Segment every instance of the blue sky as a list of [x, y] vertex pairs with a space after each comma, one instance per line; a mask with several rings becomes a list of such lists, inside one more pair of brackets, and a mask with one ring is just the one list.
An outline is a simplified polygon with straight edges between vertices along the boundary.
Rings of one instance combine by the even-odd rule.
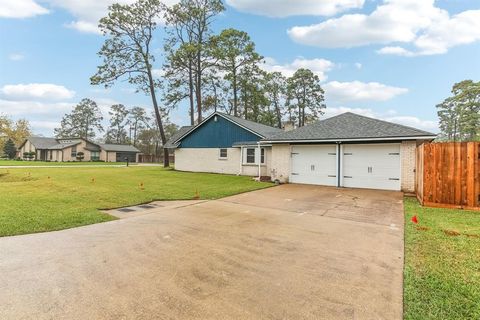
[[[433, 131], [438, 131], [435, 105], [447, 97], [453, 84], [464, 79], [480, 80], [480, 0], [387, 0], [383, 1], [363, 0], [301, 0], [293, 1], [227, 0], [227, 10], [215, 20], [214, 29], [235, 28], [248, 32], [257, 45], [257, 51], [265, 57], [265, 70], [278, 70], [289, 76], [298, 67], [309, 67], [321, 77], [327, 100], [327, 116], [346, 111], [351, 111]], [[112, 0], [2, 0], [0, 6], [0, 112], [15, 119], [24, 118], [29, 119], [36, 134], [51, 135], [63, 115], [85, 96], [98, 102], [106, 116], [109, 105], [116, 103], [150, 108], [148, 98], [122, 83], [109, 90], [89, 85], [89, 79], [100, 62], [96, 54], [104, 40], [95, 27], [99, 17], [103, 16]], [[171, 120], [180, 125], [189, 123], [186, 108], [182, 106], [171, 112]], [[163, 29], [159, 28], [156, 45], [160, 52], [162, 47]], [[161, 55], [155, 68], [161, 69]]]

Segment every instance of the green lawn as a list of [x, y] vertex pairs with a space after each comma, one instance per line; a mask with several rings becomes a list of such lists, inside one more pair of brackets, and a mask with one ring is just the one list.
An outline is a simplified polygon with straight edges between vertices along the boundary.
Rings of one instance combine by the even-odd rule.
[[95, 162], [85, 161], [79, 162], [81, 161], [69, 162], [57, 162], [35, 161], [27, 161], [7, 160], [0, 160], [0, 166], [59, 166], [92, 165], [96, 166], [103, 165], [111, 165], [109, 166], [118, 165], [127, 165], [123, 162]]
[[4, 236], [64, 229], [77, 226], [112, 220], [114, 217], [101, 213], [98, 209], [112, 208], [143, 203], [155, 200], [193, 199], [197, 192], [201, 199], [214, 199], [270, 186], [273, 184], [255, 182], [249, 177], [241, 177], [225, 175], [179, 172], [159, 167], [106, 167], [102, 168], [20, 168], [0, 169], [0, 236]]
[[[406, 214], [405, 239], [404, 304], [405, 319], [480, 319], [480, 212], [447, 209], [427, 208], [421, 208], [416, 200], [411, 198], [405, 198], [405, 210]], [[417, 215], [419, 221], [418, 226], [411, 222], [412, 215]]]

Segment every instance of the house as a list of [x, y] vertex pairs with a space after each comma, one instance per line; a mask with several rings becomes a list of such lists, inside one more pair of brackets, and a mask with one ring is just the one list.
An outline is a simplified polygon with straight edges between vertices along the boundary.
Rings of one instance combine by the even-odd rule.
[[217, 112], [215, 112], [196, 126], [184, 130], [169, 141], [167, 147], [175, 149], [175, 169], [183, 171], [208, 172], [254, 176], [269, 176], [272, 181], [345, 187], [397, 190], [413, 192], [415, 188], [416, 147], [424, 142], [433, 140], [437, 135], [425, 131], [348, 112], [290, 131], [285, 131]]
[[259, 148], [260, 140], [270, 138], [283, 132], [282, 130], [254, 122], [218, 112], [215, 112], [194, 127], [183, 127], [166, 144], [166, 148], [175, 149], [175, 169], [182, 171], [207, 172], [253, 176], [258, 176], [260, 171], [260, 176], [270, 176], [269, 160], [271, 153], [271, 146], [265, 145]]
[[59, 138], [37, 137], [28, 137], [21, 145], [18, 149], [18, 157], [25, 158], [25, 153], [33, 152], [36, 160], [49, 161], [77, 161], [77, 155], [81, 152], [84, 157], [81, 161], [94, 161], [117, 162], [122, 162], [128, 160], [130, 162], [136, 162], [140, 151], [132, 145], [112, 144], [100, 144], [89, 141], [83, 138]]

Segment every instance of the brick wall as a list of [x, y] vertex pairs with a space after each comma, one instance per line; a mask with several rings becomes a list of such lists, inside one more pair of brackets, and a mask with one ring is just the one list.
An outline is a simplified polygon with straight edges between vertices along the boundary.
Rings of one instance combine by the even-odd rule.
[[271, 175], [272, 181], [278, 180], [282, 183], [288, 183], [290, 173], [290, 169], [291, 163], [290, 164], [291, 154], [291, 149], [290, 145], [286, 144], [280, 144], [278, 145], [276, 144], [272, 146], [271, 167]]
[[415, 178], [416, 156], [416, 141], [403, 141], [401, 144], [401, 187], [402, 191], [407, 192], [415, 192]]

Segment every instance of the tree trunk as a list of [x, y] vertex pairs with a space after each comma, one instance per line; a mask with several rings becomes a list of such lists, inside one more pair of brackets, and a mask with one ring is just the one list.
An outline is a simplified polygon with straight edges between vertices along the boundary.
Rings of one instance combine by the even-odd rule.
[[[133, 145], [136, 146], [137, 134], [137, 129], [138, 121], [136, 121], [134, 127]], [[131, 138], [130, 139], [131, 141]]]
[[202, 79], [201, 60], [201, 55], [200, 50], [197, 54], [197, 60], [196, 85], [196, 89], [197, 109], [197, 113], [198, 123], [201, 123], [202, 119], [202, 102], [201, 83]]
[[191, 126], [195, 125], [195, 120], [194, 113], [195, 115], [194, 106], [194, 93], [193, 74], [193, 69], [192, 62], [190, 59], [189, 64], [189, 93], [190, 113], [190, 118]]
[[298, 126], [301, 127], [302, 125], [302, 120], [301, 122], [302, 117], [301, 106], [299, 103], [298, 110]]
[[234, 112], [234, 116], [238, 116], [238, 105], [237, 88], [237, 80], [236, 71], [234, 68], [233, 73], [232, 83], [234, 98], [234, 106], [233, 104]]
[[[159, 129], [162, 142], [162, 145], [165, 146], [166, 142], [166, 138], [162, 120], [155, 92], [155, 87], [151, 70], [150, 66], [149, 61], [146, 61], [147, 68], [147, 72], [149, 84], [150, 93], [152, 101], [154, 108], [157, 124]], [[164, 168], [169, 167], [169, 162], [168, 149], [164, 148]]]
[[277, 121], [278, 128], [282, 129], [282, 125], [281, 114], [280, 109], [278, 101], [275, 101], [274, 103], [277, 119], [278, 123]]

